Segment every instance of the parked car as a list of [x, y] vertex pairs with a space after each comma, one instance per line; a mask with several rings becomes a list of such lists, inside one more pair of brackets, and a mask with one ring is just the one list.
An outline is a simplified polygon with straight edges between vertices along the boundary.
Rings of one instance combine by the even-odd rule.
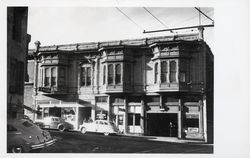
[[35, 125], [36, 123], [39, 127], [44, 128], [48, 128], [57, 129], [62, 132], [66, 130], [70, 130], [74, 128], [72, 124], [69, 123], [64, 121], [64, 120], [59, 117], [49, 116], [50, 117], [45, 117], [43, 120], [35, 121]]
[[112, 122], [104, 120], [97, 120], [93, 122], [84, 122], [82, 123], [84, 124], [80, 125], [79, 129], [84, 135], [87, 132], [91, 132], [104, 133], [105, 136], [108, 136], [110, 134], [115, 134], [119, 132], [119, 131], [115, 124]]
[[19, 153], [28, 152], [35, 149], [40, 149], [51, 145], [55, 143], [55, 139], [52, 138], [49, 132], [41, 129], [33, 123], [26, 119], [13, 119], [7, 121], [7, 151], [10, 153]]

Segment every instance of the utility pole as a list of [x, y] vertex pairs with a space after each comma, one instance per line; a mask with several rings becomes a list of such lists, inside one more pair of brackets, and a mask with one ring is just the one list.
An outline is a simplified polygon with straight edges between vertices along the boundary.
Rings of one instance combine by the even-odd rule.
[[41, 43], [38, 41], [37, 41], [33, 44], [35, 44], [35, 51], [33, 52], [34, 58], [34, 68], [35, 66], [34, 73], [34, 78], [33, 93], [33, 105], [34, 109], [33, 114], [33, 122], [35, 119], [36, 113], [35, 111], [37, 110], [36, 99], [38, 92], [37, 94], [38, 88], [37, 84], [38, 82], [38, 54], [40, 46]]

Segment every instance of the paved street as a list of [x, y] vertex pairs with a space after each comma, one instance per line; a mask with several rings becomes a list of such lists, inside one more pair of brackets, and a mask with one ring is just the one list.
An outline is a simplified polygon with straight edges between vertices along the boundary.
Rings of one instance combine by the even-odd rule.
[[153, 141], [154, 137], [143, 137], [123, 136], [119, 136], [113, 135], [109, 136], [105, 136], [101, 134], [95, 134], [91, 133], [83, 134], [79, 132], [65, 132], [61, 133], [57, 131], [51, 131], [51, 135], [55, 137], [57, 140], [56, 144], [45, 148], [40, 151], [42, 153], [213, 153], [213, 145], [206, 144], [184, 143], [176, 143], [157, 141]]

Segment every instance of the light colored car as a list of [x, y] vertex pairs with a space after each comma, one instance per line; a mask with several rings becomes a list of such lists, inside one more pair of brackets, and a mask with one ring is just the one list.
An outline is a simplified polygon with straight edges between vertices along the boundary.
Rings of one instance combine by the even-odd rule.
[[56, 140], [52, 138], [49, 132], [41, 129], [37, 126], [31, 122], [26, 119], [14, 119], [12, 120], [8, 120], [7, 123], [7, 151], [10, 153], [17, 153], [28, 152], [35, 149], [40, 149], [44, 147], [49, 146], [55, 143]]
[[73, 125], [69, 123], [64, 121], [64, 120], [59, 117], [49, 116], [50, 117], [45, 117], [45, 118], [41, 120], [38, 120], [34, 123], [37, 124], [39, 127], [44, 128], [48, 128], [57, 129], [62, 132], [66, 130], [70, 130], [73, 129]]
[[84, 122], [81, 126], [80, 124], [79, 130], [84, 134], [87, 132], [93, 132], [100, 133], [104, 133], [105, 136], [108, 136], [110, 134], [115, 134], [119, 132], [118, 128], [116, 127], [114, 123], [109, 121], [103, 120], [97, 120], [93, 122], [87, 122], [89, 123]]

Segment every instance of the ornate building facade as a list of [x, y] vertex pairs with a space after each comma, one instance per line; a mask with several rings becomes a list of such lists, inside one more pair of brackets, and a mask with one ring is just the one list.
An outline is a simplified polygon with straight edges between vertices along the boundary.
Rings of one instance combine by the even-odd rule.
[[76, 130], [82, 122], [87, 120], [106, 119], [115, 123], [123, 133], [129, 134], [176, 137], [182, 139], [196, 139], [207, 141], [213, 134], [213, 55], [208, 46], [200, 37], [199, 34], [193, 33], [193, 34], [137, 39], [91, 43], [84, 43], [63, 45], [45, 46], [40, 47], [40, 43], [37, 41], [36, 48], [30, 55], [30, 61], [34, 61], [34, 88], [33, 105], [40, 110], [40, 114], [36, 114], [35, 119], [40, 119], [51, 115], [60, 117], [73, 124]]

